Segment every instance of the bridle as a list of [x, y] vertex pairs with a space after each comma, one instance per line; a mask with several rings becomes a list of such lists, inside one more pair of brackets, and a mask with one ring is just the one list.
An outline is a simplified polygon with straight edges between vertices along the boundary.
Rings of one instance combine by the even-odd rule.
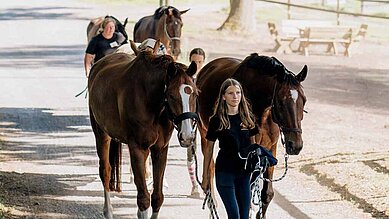
[[176, 36], [170, 36], [167, 30], [167, 16], [165, 16], [164, 28], [164, 32], [167, 37], [167, 39], [171, 42], [170, 46], [172, 50], [173, 49], [172, 46], [172, 44], [173, 40], [180, 41], [180, 37]]
[[300, 128], [292, 128], [283, 126], [280, 121], [278, 117], [278, 111], [279, 111], [275, 105], [276, 95], [277, 81], [274, 86], [273, 94], [271, 102], [271, 111], [273, 122], [274, 122], [279, 126], [280, 132], [284, 133], [283, 134], [291, 132], [295, 132], [302, 133], [302, 129]]
[[[193, 125], [192, 126], [194, 131], [192, 132], [196, 133], [197, 131], [197, 125], [199, 120], [198, 111], [197, 112], [198, 109], [196, 105], [196, 112], [184, 112], [176, 116], [177, 115], [174, 115], [168, 102], [167, 93], [167, 85], [165, 85], [164, 98], [164, 104], [163, 104], [166, 111], [168, 117], [170, 121], [172, 121], [174, 127], [177, 131], [177, 135], [179, 135], [180, 131], [180, 126], [181, 122], [187, 119], [191, 119], [193, 121]], [[183, 147], [187, 147], [189, 146], [184, 146], [180, 144]], [[194, 137], [193, 144], [194, 144], [195, 139]]]

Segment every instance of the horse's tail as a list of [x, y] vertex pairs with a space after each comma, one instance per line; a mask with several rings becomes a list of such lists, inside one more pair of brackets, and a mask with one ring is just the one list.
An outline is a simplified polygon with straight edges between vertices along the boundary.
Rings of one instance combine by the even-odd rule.
[[111, 191], [114, 191], [121, 192], [121, 173], [122, 153], [122, 144], [111, 139], [110, 147], [109, 158], [111, 169], [111, 176], [109, 186]]

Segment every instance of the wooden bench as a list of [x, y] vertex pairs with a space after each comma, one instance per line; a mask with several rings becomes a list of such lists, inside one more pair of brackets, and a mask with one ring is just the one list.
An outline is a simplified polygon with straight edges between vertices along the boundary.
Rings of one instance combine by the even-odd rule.
[[352, 42], [352, 28], [348, 27], [340, 26], [327, 26], [325, 27], [305, 27], [304, 29], [300, 29], [300, 39], [299, 37], [301, 51], [303, 52], [305, 56], [309, 56], [309, 47], [313, 44], [323, 44], [327, 45], [327, 52], [333, 51], [334, 54], [338, 54], [337, 45], [335, 44], [342, 44], [345, 48], [344, 56], [350, 56], [349, 49]]
[[268, 22], [268, 28], [271, 35], [276, 44], [272, 51], [279, 53], [289, 53], [293, 51], [292, 44], [300, 37], [299, 33], [299, 29], [303, 28], [306, 26], [332, 26], [332, 21], [312, 20], [281, 20], [281, 33], [277, 30], [275, 23], [271, 22]]
[[297, 36], [292, 37], [286, 36], [281, 36], [278, 31], [275, 24], [276, 23], [268, 22], [268, 28], [271, 36], [275, 42], [276, 44], [274, 48], [273, 49], [274, 52], [279, 53], [291, 53], [292, 51], [291, 45], [293, 42], [297, 37]]
[[[348, 53], [347, 56], [351, 57], [351, 53], [355, 53], [355, 51], [359, 48], [361, 41], [363, 41], [365, 39], [367, 31], [368, 25], [366, 24], [361, 24], [359, 29], [357, 33], [358, 34], [353, 35], [352, 37], [352, 41], [350, 45], [348, 45]], [[345, 48], [347, 45], [347, 44], [340, 44], [343, 45]]]

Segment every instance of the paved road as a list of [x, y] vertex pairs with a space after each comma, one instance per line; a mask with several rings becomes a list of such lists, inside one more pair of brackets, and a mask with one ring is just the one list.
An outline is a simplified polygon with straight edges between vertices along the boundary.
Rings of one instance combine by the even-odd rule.
[[[95, 153], [93, 135], [90, 128], [86, 99], [73, 97], [86, 86], [82, 64], [82, 60], [85, 47], [85, 29], [89, 18], [106, 13], [103, 6], [88, 5], [74, 1], [55, 1], [35, 0], [27, 6], [18, 1], [5, 3], [0, 6], [0, 29], [7, 32], [0, 39], [0, 115], [2, 132], [0, 136], [6, 140], [6, 144], [2, 146], [0, 154], [0, 172], [4, 175], [20, 179], [20, 187], [32, 188], [35, 181], [45, 183], [39, 191], [28, 191], [29, 204], [36, 207], [21, 206], [22, 211], [14, 214], [19, 215], [34, 216], [38, 218], [91, 218], [100, 218], [103, 201], [102, 187], [98, 175], [97, 157]], [[287, 178], [276, 185], [276, 197], [269, 209], [268, 218], [371, 218], [349, 202], [342, 200], [335, 194], [323, 188], [312, 179], [292, 167]], [[186, 151], [178, 146], [175, 135], [171, 141], [166, 177], [169, 186], [165, 193], [165, 201], [160, 212], [160, 218], [208, 218], [208, 210], [201, 210], [202, 200], [188, 198], [190, 187], [189, 177], [186, 171]], [[134, 185], [125, 181], [123, 193], [113, 195], [114, 214], [119, 218], [136, 218], [136, 191]], [[128, 178], [128, 163], [124, 163], [124, 179]], [[113, 6], [112, 11], [123, 14], [123, 8]], [[224, 210], [219, 206], [218, 211], [222, 218], [226, 218]], [[140, 8], [137, 13], [150, 10]], [[300, 181], [304, 181], [304, 186], [300, 186]], [[39, 209], [34, 212], [30, 209]]]

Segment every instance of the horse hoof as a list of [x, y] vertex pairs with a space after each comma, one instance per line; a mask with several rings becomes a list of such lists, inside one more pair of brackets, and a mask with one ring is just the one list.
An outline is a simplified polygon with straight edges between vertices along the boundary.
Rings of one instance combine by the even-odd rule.
[[113, 219], [113, 214], [109, 212], [104, 212], [104, 218], [107, 219]]
[[202, 198], [198, 188], [198, 186], [193, 186], [192, 189], [191, 193], [189, 197], [192, 198], [200, 199]]

